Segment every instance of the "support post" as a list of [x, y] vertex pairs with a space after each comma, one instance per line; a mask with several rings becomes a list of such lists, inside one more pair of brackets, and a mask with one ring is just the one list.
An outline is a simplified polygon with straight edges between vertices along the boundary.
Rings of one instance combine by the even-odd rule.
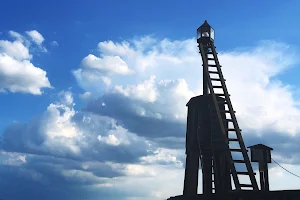
[[203, 151], [203, 167], [202, 171], [203, 175], [202, 183], [203, 187], [203, 194], [208, 195], [212, 194], [212, 155], [211, 151], [207, 150], [205, 151]]
[[198, 178], [199, 160], [199, 153], [191, 151], [189, 152], [187, 152], [186, 163], [185, 177], [184, 182], [184, 186], [183, 195], [190, 196], [197, 195], [198, 183]]
[[267, 165], [269, 164], [265, 163], [264, 162], [265, 166], [264, 168], [265, 168], [264, 174], [265, 186], [265, 191], [269, 191], [269, 181], [268, 170], [268, 166]]

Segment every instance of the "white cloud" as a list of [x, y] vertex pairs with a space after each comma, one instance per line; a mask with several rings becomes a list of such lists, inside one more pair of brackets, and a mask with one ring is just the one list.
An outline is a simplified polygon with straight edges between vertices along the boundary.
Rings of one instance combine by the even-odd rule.
[[62, 91], [58, 94], [60, 97], [60, 99], [62, 103], [69, 106], [73, 106], [75, 105], [74, 102], [73, 96], [71, 92], [69, 91]]
[[80, 86], [86, 89], [87, 92], [92, 92], [97, 94], [97, 92], [99, 92], [103, 93], [103, 89], [104, 91], [108, 84], [109, 86], [111, 82], [111, 81], [109, 77], [104, 76], [100, 73], [94, 71], [79, 69], [74, 71], [73, 70], [73, 74], [77, 80]]
[[[127, 168], [130, 172], [127, 177], [119, 177], [112, 181], [115, 189], [122, 188], [129, 193], [131, 197], [125, 199], [143, 199], [148, 200], [153, 199], [157, 200], [162, 199], [166, 199], [170, 197], [182, 194], [184, 175], [184, 170], [181, 168], [170, 166], [159, 165], [139, 166], [134, 165]], [[200, 181], [201, 184], [201, 178]]]
[[121, 160], [129, 160], [133, 161], [148, 154], [144, 147], [145, 139], [137, 136], [121, 126], [114, 120], [110, 118], [93, 115], [93, 113], [79, 112], [74, 109], [73, 94], [69, 91], [61, 91], [58, 95], [59, 101], [49, 105], [43, 115], [27, 124], [21, 124], [17, 122], [13, 124], [4, 132], [3, 141], [0, 140], [7, 150], [13, 151], [21, 148], [26, 152], [34, 152], [38, 154], [43, 154], [66, 158], [72, 157], [81, 160], [87, 160], [94, 159], [103, 161], [110, 160], [116, 161], [122, 155]]
[[0, 155], [6, 157], [6, 159], [0, 160], [0, 164], [16, 166], [20, 166], [25, 163], [27, 162], [26, 159], [26, 155], [24, 154], [16, 153], [12, 152], [8, 152], [0, 151]]
[[[182, 167], [183, 165], [182, 161], [178, 160], [179, 159], [175, 156], [185, 153], [182, 150], [182, 149], [178, 151], [179, 150], [174, 150], [162, 148], [158, 148], [154, 153], [155, 153], [154, 155], [146, 156], [141, 158], [141, 159], [144, 163], [151, 164], [168, 164], [172, 163], [175, 166]], [[182, 156], [184, 155], [180, 155]]]
[[104, 74], [109, 73], [125, 75], [132, 73], [133, 72], [129, 69], [128, 68], [127, 64], [118, 56], [106, 56], [102, 58], [99, 58], [91, 54], [90, 54], [82, 60], [82, 64], [84, 68], [93, 69], [100, 72]]
[[32, 55], [30, 55], [28, 48], [24, 46], [22, 42], [18, 41], [10, 42], [11, 41], [0, 40], [0, 51], [1, 53], [13, 58], [20, 61], [25, 60], [30, 60], [32, 57]]
[[[121, 116], [118, 120], [131, 127], [132, 120], [140, 119], [148, 119], [143, 121], [148, 123], [151, 119], [162, 119], [184, 124], [186, 120], [186, 109], [185, 105], [190, 98], [202, 93], [202, 68], [201, 57], [198, 52], [196, 40], [175, 41], [165, 40], [148, 39], [144, 38], [131, 42], [115, 43], [111, 41], [100, 42], [98, 46], [102, 56], [118, 56], [126, 63], [128, 67], [136, 72], [132, 77], [107, 75], [111, 80], [110, 87], [103, 87], [104, 97], [98, 103], [106, 99], [106, 106], [103, 113], [109, 116]], [[250, 133], [260, 135], [266, 140], [279, 134], [292, 138], [300, 137], [300, 126], [298, 121], [300, 117], [299, 100], [293, 97], [294, 87], [280, 81], [277, 76], [294, 66], [298, 61], [292, 48], [285, 44], [268, 41], [263, 41], [253, 48], [223, 52], [219, 52], [219, 58], [231, 97], [234, 109], [237, 113], [239, 124], [245, 136], [250, 136]], [[179, 153], [173, 152], [169, 149], [160, 149], [153, 155], [140, 158], [145, 163], [156, 163], [151, 167], [156, 168], [161, 161], [180, 164], [181, 162], [178, 156], [185, 157]], [[273, 189], [281, 189], [280, 185], [276, 184], [284, 180], [278, 171], [271, 168], [270, 175], [273, 179], [269, 186]], [[152, 199], [169, 197], [173, 186], [165, 186], [163, 191], [157, 190]], [[183, 171], [174, 172], [177, 177], [173, 182], [178, 182], [179, 189], [171, 195], [179, 195], [183, 182]], [[170, 180], [162, 181], [156, 180], [153, 184], [160, 187]], [[115, 101], [110, 105], [110, 101], [115, 100], [116, 96], [111, 95], [116, 93], [123, 97]], [[90, 92], [91, 82], [87, 83], [83, 88]], [[122, 110], [117, 112], [121, 107], [113, 107], [117, 104], [123, 105]], [[294, 171], [298, 171], [299, 167], [294, 165]], [[295, 188], [294, 184], [285, 187]], [[167, 168], [162, 174], [169, 172]], [[131, 178], [125, 178], [126, 183]], [[134, 112], [127, 112], [130, 108]], [[296, 156], [291, 159], [295, 162]], [[184, 153], [184, 149], [178, 150]], [[141, 124], [142, 128], [146, 124]], [[162, 134], [165, 130], [160, 130]], [[182, 132], [182, 137], [186, 134]]]
[[114, 135], [112, 134], [108, 135], [107, 137], [103, 137], [100, 135], [98, 135], [97, 139], [100, 141], [102, 141], [106, 143], [107, 144], [115, 146], [118, 146], [120, 143], [119, 139]]
[[32, 31], [26, 31], [26, 33], [37, 45], [41, 45], [45, 39], [44, 38], [39, 32], [35, 30], [30, 30]]
[[124, 90], [123, 87], [119, 85], [115, 86], [114, 91], [122, 94], [125, 96], [139, 100], [148, 102], [152, 102], [156, 101], [158, 95], [155, 86], [154, 88], [155, 76], [151, 76], [149, 80], [146, 80], [140, 84], [134, 85], [128, 85]]
[[[164, 119], [177, 119], [184, 122], [186, 117], [186, 109], [184, 105], [191, 97], [201, 93], [202, 89], [202, 74], [201, 57], [198, 52], [196, 40], [172, 41], [166, 39], [159, 41], [146, 37], [131, 43], [125, 41], [121, 43], [115, 43], [111, 41], [105, 42], [100, 42], [98, 46], [102, 56], [117, 57], [121, 59], [123, 64], [136, 72], [133, 78], [107, 75], [111, 80], [110, 88], [102, 87], [97, 84], [98, 88], [107, 93], [112, 92], [116, 92], [136, 101], [134, 102], [137, 115], [144, 116], [151, 116], [146, 113], [157, 113], [151, 117], [160, 116]], [[293, 98], [293, 88], [281, 82], [275, 77], [282, 72], [288, 69], [296, 62], [296, 58], [291, 48], [287, 45], [270, 41], [265, 41], [260, 43], [257, 47], [231, 52], [219, 52], [219, 59], [223, 67], [223, 72], [226, 79], [228, 88], [232, 98], [233, 105], [242, 128], [249, 131], [254, 131], [258, 134], [265, 132], [265, 129], [288, 133], [292, 135], [300, 133], [300, 125], [297, 125], [297, 119], [300, 118], [300, 110], [296, 107], [300, 103]], [[92, 93], [89, 89], [93, 83], [80, 79], [81, 87]], [[92, 79], [101, 78], [96, 73]], [[102, 69], [110, 66], [103, 66], [108, 63], [103, 63]], [[138, 101], [150, 103], [146, 104], [137, 103]]]
[[9, 33], [9, 35], [17, 40], [17, 41], [24, 42], [24, 40], [22, 39], [24, 39], [22, 35], [14, 31], [10, 30]]
[[29, 51], [29, 47], [26, 41], [23, 36], [16, 32], [10, 30], [10, 35], [17, 40], [12, 42], [4, 40], [0, 40], [0, 91], [4, 91], [8, 90], [13, 93], [17, 92], [28, 93], [36, 95], [42, 94], [42, 88], [52, 88], [48, 79], [45, 71], [40, 68], [34, 66], [31, 62], [32, 56]]
[[51, 45], [55, 47], [60, 45], [59, 44], [57, 41], [53, 41], [52, 40]]
[[[184, 144], [185, 131], [180, 130], [160, 129], [149, 126], [149, 122], [154, 119], [164, 125], [172, 120], [171, 128], [177, 125], [184, 126], [186, 121], [186, 102], [193, 96], [200, 94], [202, 78], [201, 59], [196, 46], [195, 40], [175, 41], [165, 40], [159, 41], [149, 37], [130, 42], [115, 43], [111, 41], [99, 43], [100, 57], [90, 56], [74, 74], [81, 87], [86, 90], [80, 97], [86, 98], [95, 97], [94, 90], [99, 89], [106, 98], [107, 102], [100, 98], [97, 105], [103, 109], [105, 114], [112, 113], [119, 116], [117, 120], [87, 112], [75, 112], [72, 94], [68, 92], [62, 92], [60, 101], [49, 105], [38, 126], [42, 139], [33, 137], [31, 129], [25, 129], [26, 135], [17, 129], [22, 136], [11, 135], [15, 144], [34, 152], [43, 151], [49, 155], [67, 158], [71, 155], [72, 159], [78, 159], [93, 160], [110, 161], [109, 166], [116, 171], [124, 173], [126, 176], [102, 180], [96, 177], [96, 172], [92, 173], [88, 171], [92, 168], [93, 163], [86, 163], [79, 168], [66, 169], [59, 171], [71, 182], [79, 179], [83, 183], [93, 181], [90, 187], [110, 189], [114, 191], [121, 191], [135, 195], [130, 199], [163, 199], [180, 194], [182, 190], [184, 174], [183, 166], [184, 149], [169, 149], [165, 147], [157, 148], [158, 144], [168, 141], [172, 143], [179, 142]], [[275, 130], [283, 134], [299, 136], [300, 125], [296, 121], [300, 116], [293, 94], [292, 88], [276, 80], [276, 76], [291, 66], [295, 61], [288, 46], [283, 44], [268, 42], [247, 50], [232, 52], [220, 52], [219, 57], [235, 109], [242, 129], [246, 129], [245, 135], [249, 135], [250, 131], [266, 136], [266, 131]], [[273, 180], [270, 184], [272, 189], [281, 189], [280, 185], [274, 183], [286, 181], [277, 168], [272, 168], [269, 173]], [[129, 123], [142, 127], [140, 132], [133, 133], [127, 127]], [[158, 139], [152, 135], [143, 134], [150, 129], [155, 129]], [[286, 167], [297, 172], [299, 167], [287, 165]], [[175, 131], [179, 131], [182, 138], [176, 138]], [[132, 70], [135, 74], [125, 73], [125, 69]], [[25, 127], [35, 127], [36, 123], [31, 123]], [[164, 132], [168, 132], [169, 137], [165, 138]], [[151, 144], [151, 138], [158, 142]], [[149, 139], [139, 136], [143, 135]], [[144, 119], [139, 121], [135, 119]], [[142, 163], [133, 163], [138, 161]], [[130, 164], [121, 164], [131, 162]]]
[[46, 135], [45, 136], [44, 148], [54, 152], [58, 149], [66, 148], [68, 152], [69, 151], [76, 155], [80, 154], [80, 148], [77, 144], [77, 141], [83, 137], [83, 134], [77, 126], [76, 123], [72, 122], [71, 120], [75, 113], [72, 94], [69, 92], [65, 92], [63, 91], [59, 93], [60, 97], [60, 102], [50, 104], [47, 109], [41, 122], [43, 125], [41, 128], [42, 134]]
[[30, 61], [26, 60], [20, 61], [13, 58], [5, 54], [0, 54], [0, 75], [1, 79], [0, 83], [0, 87], [3, 91], [6, 89], [13, 93], [18, 92], [28, 93], [36, 95], [42, 94], [41, 88], [51, 88], [50, 82], [46, 76], [46, 72], [43, 70], [34, 66]]
[[84, 93], [79, 95], [80, 98], [83, 99], [87, 99], [91, 98], [92, 94], [91, 92], [86, 92]]

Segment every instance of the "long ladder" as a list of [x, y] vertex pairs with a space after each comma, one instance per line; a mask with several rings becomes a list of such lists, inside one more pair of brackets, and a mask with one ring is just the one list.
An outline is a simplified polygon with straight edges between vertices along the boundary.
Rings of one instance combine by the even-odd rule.
[[[203, 66], [205, 69], [203, 75], [207, 77], [207, 81], [210, 93], [213, 99], [213, 100], [221, 130], [227, 144], [233, 143], [233, 142], [238, 144], [240, 148], [230, 148], [230, 145], [228, 145], [228, 150], [227, 154], [232, 177], [233, 179], [236, 190], [242, 190], [246, 188], [251, 188], [254, 190], [258, 190], [258, 186], [254, 174], [247, 152], [237, 121], [228, 92], [218, 59], [216, 50], [213, 42], [210, 42], [204, 46], [204, 44], [199, 43], [200, 52], [202, 57], [203, 62]], [[227, 105], [228, 109], [222, 110], [219, 109], [219, 105], [220, 101], [217, 100], [217, 96], [225, 98], [225, 105]], [[244, 175], [249, 176], [251, 184], [241, 184], [238, 175]], [[237, 163], [245, 163], [247, 171], [245, 172], [237, 172], [235, 165]], [[233, 152], [238, 152], [242, 153], [243, 160], [235, 160], [231, 157]], [[225, 130], [224, 121], [232, 123], [234, 128], [229, 128]], [[228, 132], [234, 132], [237, 138], [230, 138], [225, 134]], [[226, 119], [222, 119], [221, 113], [230, 113], [230, 118]], [[214, 89], [222, 89], [222, 92], [218, 93], [215, 93]], [[221, 85], [214, 85], [212, 81], [221, 83]], [[211, 77], [213, 73], [218, 77]], [[208, 61], [215, 62], [212, 64], [208, 62]], [[209, 70], [215, 68], [215, 71]]]

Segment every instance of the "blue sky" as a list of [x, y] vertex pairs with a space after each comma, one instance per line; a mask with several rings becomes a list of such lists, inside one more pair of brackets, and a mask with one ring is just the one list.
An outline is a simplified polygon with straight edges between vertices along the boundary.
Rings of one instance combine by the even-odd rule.
[[[21, 196], [27, 199], [99, 199], [99, 195], [105, 199], [161, 199], [182, 193], [183, 177], [186, 103], [191, 97], [201, 94], [201, 60], [195, 39], [197, 27], [207, 20], [215, 30], [215, 41], [234, 106], [247, 144], [251, 145], [262, 141], [275, 149], [274, 154], [278, 161], [296, 173], [300, 171], [298, 164], [300, 132], [298, 121], [300, 117], [299, 100], [299, 67], [300, 27], [298, 23], [300, 1], [242, 1], [211, 2], [191, 0], [186, 3], [182, 1], [115, 1], [62, 1], [54, 0], [49, 3], [31, 1], [8, 1], [2, 4], [3, 10], [0, 14], [0, 80], [1, 116], [0, 129], [1, 133], [0, 176], [0, 188], [5, 188], [4, 199], [17, 199]], [[297, 187], [292, 183], [283, 187], [277, 183], [294, 178], [272, 165], [273, 189]], [[133, 190], [136, 184], [140, 185], [139, 192]], [[42, 196], [52, 192], [53, 196]], [[20, 188], [21, 183], [27, 187]], [[42, 193], [35, 193], [39, 189]]]

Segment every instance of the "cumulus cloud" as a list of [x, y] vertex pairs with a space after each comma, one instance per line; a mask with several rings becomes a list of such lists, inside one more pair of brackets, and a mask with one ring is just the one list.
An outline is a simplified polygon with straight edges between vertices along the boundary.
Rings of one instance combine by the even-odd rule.
[[32, 31], [26, 31], [26, 33], [37, 45], [41, 45], [45, 39], [44, 38], [39, 32], [35, 30], [30, 30]]
[[94, 69], [104, 74], [110, 73], [117, 74], [126, 75], [133, 72], [130, 70], [129, 70], [127, 65], [120, 57], [116, 56], [106, 56], [102, 58], [99, 58], [91, 54], [90, 54], [82, 60], [82, 66], [89, 69]]
[[78, 160], [85, 160], [89, 161], [94, 160], [100, 161], [131, 162], [137, 162], [140, 157], [148, 155], [147, 148], [147, 144], [145, 140], [128, 131], [121, 126], [116, 124], [116, 120], [106, 117], [96, 116], [92, 114], [75, 111], [72, 94], [68, 91], [63, 91], [59, 93], [59, 101], [55, 103], [51, 103], [47, 108], [43, 115], [32, 121], [27, 124], [23, 124], [19, 122], [14, 123], [4, 131], [1, 146], [3, 150], [14, 152], [23, 152], [41, 155], [49, 155], [64, 158], [70, 158]]
[[[134, 120], [130, 120], [124, 117], [124, 112], [137, 120], [145, 118], [149, 121], [162, 120], [172, 121], [176, 120], [184, 123], [186, 116], [186, 109], [183, 105], [193, 96], [200, 94], [202, 77], [201, 60], [194, 40], [176, 41], [163, 40], [159, 41], [147, 37], [131, 43], [125, 42], [120, 43], [102, 42], [98, 45], [102, 56], [118, 56], [132, 69], [137, 72], [134, 79], [109, 76], [111, 80], [111, 86], [105, 90], [105, 94], [87, 107], [88, 110], [114, 117], [122, 116], [125, 126], [130, 129]], [[219, 57], [227, 83], [241, 126], [252, 132], [259, 134], [270, 128], [277, 132], [287, 132], [292, 135], [299, 133], [300, 127], [295, 124], [300, 115], [297, 105], [300, 103], [292, 97], [293, 92], [291, 86], [284, 84], [275, 77], [298, 62], [291, 48], [285, 44], [268, 41], [262, 41], [257, 47], [229, 52], [220, 52]], [[101, 107], [101, 102], [105, 103], [107, 107]], [[244, 95], [240, 95], [241, 91], [246, 91]], [[88, 87], [82, 87], [88, 91]], [[135, 123], [134, 127], [139, 126]], [[280, 94], [281, 98], [277, 98]]]
[[1, 40], [0, 42], [0, 46], [2, 54], [6, 54], [8, 56], [14, 58], [12, 59], [21, 60], [30, 60], [32, 57], [32, 55], [30, 55], [29, 50], [24, 46], [22, 42], [18, 41], [11, 42], [9, 41]]
[[[115, 43], [111, 41], [98, 43], [99, 48], [102, 56], [118, 56], [132, 69], [136, 72], [133, 78], [107, 75], [111, 78], [111, 85], [103, 89], [103, 94], [96, 100], [91, 101], [85, 110], [117, 119], [125, 128], [140, 135], [149, 138], [162, 148], [169, 149], [179, 148], [184, 153], [186, 110], [185, 105], [191, 97], [202, 93], [202, 80], [201, 59], [194, 40], [176, 41], [165, 40], [159, 41], [148, 37], [132, 42]], [[298, 164], [297, 158], [299, 149], [299, 139], [300, 127], [296, 121], [300, 116], [298, 107], [299, 101], [294, 98], [295, 89], [291, 86], [280, 81], [277, 76], [296, 65], [298, 61], [294, 49], [288, 45], [271, 41], [261, 41], [256, 47], [239, 49], [227, 52], [219, 52], [219, 59], [223, 67], [223, 73], [226, 79], [227, 86], [231, 95], [234, 108], [237, 112], [237, 116], [246, 144], [250, 145], [262, 142], [277, 149], [272, 154], [282, 163], [289, 163]], [[151, 163], [153, 160], [160, 164], [160, 159], [167, 161], [173, 157], [161, 156], [162, 152], [156, 152], [156, 155], [143, 157], [143, 162]], [[184, 157], [177, 152], [175, 158], [183, 162]], [[94, 92], [88, 88], [89, 83], [85, 82], [87, 87], [81, 87], [87, 91]], [[281, 178], [276, 176], [277, 181]], [[274, 188], [279, 187], [273, 184]]]
[[115, 86], [114, 91], [127, 97], [131, 97], [131, 98], [139, 100], [148, 102], [152, 102], [156, 101], [158, 95], [155, 87], [154, 86], [155, 80], [155, 76], [151, 76], [149, 80], [146, 80], [140, 84], [136, 85], [130, 85], [125, 88], [119, 85]]
[[90, 92], [84, 92], [84, 93], [79, 95], [80, 98], [84, 100], [90, 99], [92, 97], [92, 93]]
[[[50, 104], [42, 115], [25, 124], [16, 122], [6, 129], [0, 142], [3, 153], [0, 157], [0, 175], [27, 185], [19, 194], [32, 198], [26, 191], [40, 190], [39, 199], [47, 199], [43, 194], [54, 194], [48, 199], [67, 199], [72, 197], [59, 192], [58, 187], [80, 198], [95, 198], [100, 196], [106, 199], [164, 199], [181, 193], [184, 175], [185, 145], [186, 104], [190, 98], [200, 94], [202, 89], [201, 80], [202, 75], [201, 60], [194, 39], [181, 41], [159, 40], [149, 37], [145, 37], [138, 40], [117, 43], [110, 41], [98, 43], [100, 55], [87, 55], [83, 60], [79, 69], [72, 72], [84, 92], [79, 96], [89, 104], [81, 110], [76, 110], [72, 93], [63, 90], [58, 96], [59, 100]], [[285, 166], [295, 171], [299, 149], [299, 127], [296, 122], [296, 118], [300, 118], [296, 100], [293, 96], [293, 88], [277, 80], [277, 75], [293, 66], [297, 62], [289, 45], [270, 42], [259, 43], [257, 47], [227, 52], [219, 52], [219, 57], [237, 115], [246, 143], [250, 144], [262, 142], [274, 148], [273, 156], [282, 163], [290, 163]], [[270, 185], [271, 189], [281, 189], [279, 185], [273, 183], [285, 180], [275, 166], [271, 166], [270, 175], [273, 179]], [[10, 187], [9, 182], [5, 187], [0, 183], [1, 188]], [[278, 95], [280, 97], [283, 104], [279, 104]], [[13, 166], [7, 174], [8, 167]], [[283, 113], [286, 109], [290, 113]]]
[[[85, 108], [88, 111], [111, 117], [116, 119], [123, 123], [126, 128], [142, 136], [151, 137], [164, 137], [169, 136], [184, 137], [185, 131], [186, 109], [185, 105], [193, 93], [188, 89], [185, 80], [166, 81], [154, 82], [154, 77], [150, 77], [150, 79], [145, 81], [142, 83], [135, 86], [128, 86], [124, 88], [117, 86], [111, 90], [111, 92], [92, 102]], [[103, 102], [106, 106], [101, 106]]]
[[[105, 190], [109, 190], [114, 191], [115, 195], [119, 194], [123, 198], [131, 196], [129, 187], [125, 191], [120, 190], [120, 183], [128, 178], [131, 179], [129, 185], [133, 184], [134, 179], [148, 178], [153, 181], [160, 176], [160, 167], [154, 168], [151, 165], [158, 164], [165, 164], [174, 165], [174, 170], [178, 170], [178, 161], [175, 156], [174, 152], [170, 152], [166, 150], [159, 150], [147, 140], [134, 134], [129, 132], [121, 126], [113, 119], [75, 110], [73, 96], [70, 91], [61, 91], [58, 95], [58, 101], [50, 104], [47, 108], [44, 114], [26, 124], [15, 122], [9, 127], [4, 132], [1, 138], [0, 173], [5, 180], [17, 179], [20, 183], [27, 183], [26, 189], [19, 191], [17, 195], [25, 195], [24, 197], [33, 197], [25, 191], [31, 191], [35, 188], [45, 192], [36, 194], [35, 198], [51, 198], [42, 195], [43, 193], [53, 191], [57, 194], [58, 199], [62, 198], [60, 189], [64, 188], [68, 191], [79, 191], [84, 192], [88, 185], [91, 192], [87, 195], [92, 198], [99, 195], [99, 192], [109, 198], [110, 194], [105, 194]], [[162, 157], [170, 158], [167, 163], [163, 163]], [[1, 184], [2, 188], [9, 187], [10, 181], [5, 185]], [[11, 173], [4, 175], [9, 167], [14, 167], [10, 169]], [[5, 198], [10, 194], [3, 193]], [[147, 194], [140, 194], [147, 197]], [[72, 196], [67, 195], [69, 199]]]
[[26, 39], [20, 34], [13, 31], [9, 31], [10, 35], [16, 40], [12, 42], [5, 40], [0, 40], [0, 90], [4, 91], [28, 93], [36, 95], [42, 95], [42, 88], [52, 88], [52, 87], [46, 75], [47, 75], [46, 71], [42, 70], [41, 68], [35, 67], [31, 61], [33, 55], [31, 54], [29, 49], [30, 45]]

